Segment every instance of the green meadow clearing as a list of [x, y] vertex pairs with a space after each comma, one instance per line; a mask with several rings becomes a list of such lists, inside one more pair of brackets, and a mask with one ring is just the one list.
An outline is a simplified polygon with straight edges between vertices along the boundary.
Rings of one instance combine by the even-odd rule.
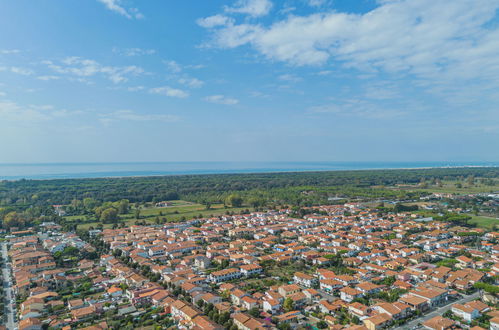
[[499, 226], [499, 219], [490, 217], [480, 216], [472, 216], [472, 218], [469, 222], [470, 224], [474, 224], [481, 228], [493, 230], [496, 226]]
[[[229, 212], [238, 213], [249, 208], [245, 207], [225, 207], [224, 204], [212, 204], [208, 210], [205, 205], [178, 200], [179, 201], [171, 201], [171, 206], [165, 207], [156, 207], [152, 205], [140, 208], [140, 219], [135, 218], [135, 209], [133, 206], [129, 213], [124, 215], [120, 215], [120, 219], [118, 223], [123, 223], [127, 226], [133, 225], [138, 221], [145, 221], [146, 223], [155, 224], [157, 218], [164, 219], [168, 222], [177, 222], [185, 219], [188, 220], [198, 217], [207, 217], [224, 215]], [[91, 227], [95, 227], [102, 223], [93, 216], [66, 216], [65, 219], [69, 222], [77, 223], [79, 229], [87, 229]], [[111, 228], [114, 224], [103, 224], [104, 228]]]

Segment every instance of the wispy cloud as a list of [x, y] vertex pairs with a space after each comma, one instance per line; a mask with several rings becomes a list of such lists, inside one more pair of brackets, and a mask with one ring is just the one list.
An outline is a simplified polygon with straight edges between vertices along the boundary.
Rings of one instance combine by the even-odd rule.
[[127, 90], [131, 92], [135, 92], [140, 91], [145, 89], [145, 87], [143, 86], [138, 85], [140, 86], [132, 86], [127, 88]]
[[402, 110], [398, 107], [389, 107], [385, 105], [382, 105], [364, 100], [356, 99], [351, 99], [347, 100], [343, 100], [333, 103], [316, 106], [311, 107], [308, 109], [309, 113], [322, 114], [333, 114], [345, 116], [354, 116], [360, 118], [383, 119], [391, 119], [403, 116], [407, 114], [407, 109]]
[[322, 70], [318, 72], [317, 71], [317, 75], [322, 76], [327, 76], [333, 73], [333, 71], [329, 70]]
[[231, 22], [233, 22], [233, 19], [232, 19], [227, 16], [219, 14], [211, 16], [205, 18], [201, 18], [196, 21], [199, 26], [206, 28], [211, 28], [225, 25]]
[[326, 0], [305, 0], [309, 6], [316, 7], [320, 7], [325, 5], [330, 1]]
[[79, 77], [90, 77], [98, 75], [102, 75], [114, 83], [120, 83], [128, 81], [129, 77], [143, 74], [145, 72], [141, 67], [135, 66], [110, 66], [102, 65], [94, 60], [86, 59], [78, 57], [69, 57], [64, 59], [59, 63], [57, 64], [49, 60], [43, 61], [49, 68], [60, 74], [64, 74]]
[[245, 14], [254, 17], [264, 16], [269, 13], [273, 6], [272, 2], [269, 0], [238, 0], [233, 7], [226, 6], [224, 11], [231, 13], [236, 13]]
[[124, 48], [126, 49], [113, 48], [113, 52], [114, 52], [121, 55], [130, 57], [148, 55], [152, 55], [156, 53], [156, 49], [133, 48]]
[[140, 13], [138, 9], [133, 7], [129, 8], [126, 8], [122, 5], [120, 0], [96, 0], [104, 4], [107, 8], [108, 9], [121, 15], [129, 19], [140, 19], [144, 18], [144, 15]]
[[182, 67], [180, 64], [173, 60], [166, 60], [162, 62], [166, 65], [166, 66], [168, 70], [174, 73], [178, 73], [182, 71]]
[[187, 86], [191, 88], [199, 88], [203, 86], [204, 84], [204, 82], [196, 78], [184, 77], [185, 78], [180, 78], [178, 82], [183, 85]]
[[293, 74], [283, 74], [279, 76], [278, 75], [278, 79], [282, 81], [291, 82], [298, 82], [302, 80], [302, 78], [297, 76]]
[[163, 86], [161, 87], [151, 88], [149, 91], [154, 94], [164, 95], [170, 97], [181, 98], [185, 98], [189, 96], [189, 93], [180, 89], [173, 88], [168, 86]]
[[235, 105], [239, 103], [239, 100], [229, 97], [222, 95], [212, 95], [204, 98], [205, 101], [218, 104], [229, 105]]
[[28, 68], [21, 67], [15, 66], [2, 66], [1, 68], [0, 66], [0, 71], [5, 71], [27, 76], [35, 74], [34, 73], [34, 71]]
[[20, 50], [16, 49], [2, 49], [4, 50], [0, 50], [0, 54], [8, 55], [9, 54], [15, 54], [20, 53]]
[[179, 121], [180, 117], [174, 115], [166, 114], [146, 114], [140, 113], [130, 110], [120, 110], [109, 113], [100, 116], [99, 121], [104, 124], [109, 124], [115, 121], [125, 121], [148, 122], [148, 121], [155, 122], [172, 122]]
[[38, 76], [37, 79], [40, 80], [45, 81], [56, 80], [60, 79], [60, 76], [50, 75], [44, 75], [42, 76]]
[[65, 109], [57, 109], [51, 105], [22, 105], [10, 100], [3, 101], [0, 101], [0, 117], [4, 121], [34, 122], [41, 121], [45, 121], [62, 117], [65, 117], [72, 114], [79, 114], [79, 111], [69, 111]]

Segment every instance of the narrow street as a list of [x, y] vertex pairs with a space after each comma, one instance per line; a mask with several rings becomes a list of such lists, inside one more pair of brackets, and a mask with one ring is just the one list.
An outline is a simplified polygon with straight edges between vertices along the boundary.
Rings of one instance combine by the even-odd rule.
[[443, 306], [439, 307], [431, 312], [408, 323], [396, 329], [412, 329], [418, 325], [419, 323], [423, 323], [428, 320], [436, 316], [441, 315], [450, 310], [452, 305], [457, 303], [462, 304], [466, 303], [479, 298], [480, 294], [478, 291], [474, 293], [463, 297], [463, 298], [450, 302]]
[[17, 330], [18, 328], [17, 322], [15, 320], [15, 313], [16, 313], [13, 295], [12, 284], [11, 270], [8, 266], [7, 243], [1, 242], [2, 247], [1, 247], [3, 263], [2, 268], [3, 282], [3, 286], [5, 294], [5, 308], [4, 312], [7, 316], [7, 320], [5, 324], [6, 328], [10, 330]]

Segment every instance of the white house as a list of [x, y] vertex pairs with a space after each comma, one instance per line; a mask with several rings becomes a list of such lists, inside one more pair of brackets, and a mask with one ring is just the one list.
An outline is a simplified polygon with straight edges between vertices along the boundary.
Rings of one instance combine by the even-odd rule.
[[364, 294], [360, 291], [359, 290], [348, 287], [347, 287], [340, 289], [340, 298], [345, 301], [348, 302], [350, 302], [354, 300], [354, 299], [361, 298], [363, 295]]
[[253, 264], [248, 264], [246, 265], [242, 265], [240, 268], [241, 274], [245, 276], [250, 276], [262, 273], [263, 272], [263, 268], [261, 266]]
[[296, 272], [294, 275], [294, 282], [300, 285], [302, 285], [306, 287], [310, 287], [314, 286], [317, 282], [317, 279], [314, 277], [310, 275], [300, 272]]
[[236, 279], [242, 277], [242, 273], [238, 269], [234, 268], [227, 268], [229, 269], [225, 269], [211, 273], [209, 277], [211, 282], [213, 282], [217, 283], [231, 280]]

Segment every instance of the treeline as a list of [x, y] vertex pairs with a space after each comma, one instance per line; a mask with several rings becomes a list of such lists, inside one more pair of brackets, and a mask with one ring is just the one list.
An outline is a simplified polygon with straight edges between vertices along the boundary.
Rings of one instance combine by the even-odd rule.
[[0, 228], [24, 228], [33, 225], [38, 224], [45, 222], [59, 221], [60, 217], [55, 213], [53, 208], [49, 205], [38, 205], [33, 207], [23, 208], [16, 207], [14, 206], [0, 207], [0, 218], [2, 221], [0, 224]]
[[442, 180], [456, 179], [470, 176], [489, 179], [499, 177], [499, 168], [441, 168], [437, 169], [381, 170], [280, 173], [196, 175], [113, 178], [34, 180], [4, 181], [0, 182], [0, 207], [5, 206], [31, 207], [58, 204], [69, 204], [74, 200], [83, 200], [88, 197], [101, 202], [113, 202], [125, 199], [132, 203], [152, 202], [181, 199], [199, 202], [223, 202], [231, 193], [237, 193], [246, 199], [271, 201], [279, 199], [288, 203], [318, 201], [332, 194], [340, 194], [346, 196], [389, 197], [399, 197], [411, 193], [380, 189], [371, 189], [372, 186], [389, 186], [397, 184], [417, 184], [424, 180], [429, 181], [437, 179]]

